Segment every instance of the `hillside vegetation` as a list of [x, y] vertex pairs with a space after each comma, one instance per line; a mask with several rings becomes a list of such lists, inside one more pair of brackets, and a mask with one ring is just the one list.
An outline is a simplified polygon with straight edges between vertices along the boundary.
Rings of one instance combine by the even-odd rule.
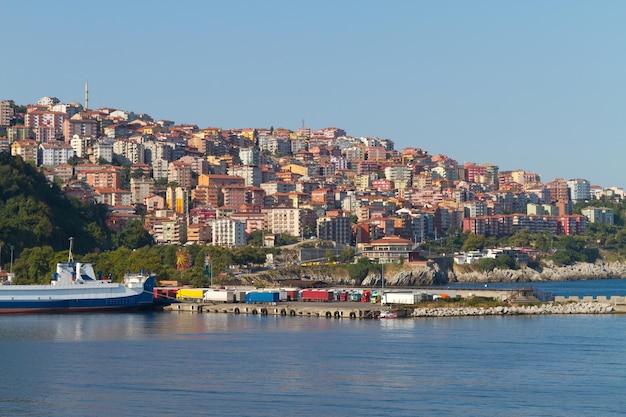
[[55, 250], [61, 250], [68, 247], [68, 237], [75, 237], [77, 250], [85, 253], [93, 250], [97, 247], [107, 247], [110, 238], [104, 223], [107, 208], [94, 204], [84, 204], [66, 199], [59, 187], [49, 181], [31, 165], [23, 161], [21, 157], [13, 157], [6, 153], [0, 153], [0, 242], [5, 252], [12, 245], [16, 257], [26, 248], [41, 246], [49, 246]]

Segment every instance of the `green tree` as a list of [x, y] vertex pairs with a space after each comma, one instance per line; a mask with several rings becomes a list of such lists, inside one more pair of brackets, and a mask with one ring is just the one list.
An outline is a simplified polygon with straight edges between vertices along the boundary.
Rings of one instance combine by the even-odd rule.
[[88, 232], [91, 239], [98, 249], [109, 249], [110, 245], [110, 238], [108, 230], [104, 227], [95, 222], [90, 222], [86, 227], [87, 232]]
[[534, 241], [533, 236], [528, 228], [524, 228], [508, 238], [508, 243], [510, 246], [519, 247], [527, 247], [531, 246], [531, 242]]
[[519, 268], [514, 258], [506, 254], [501, 254], [495, 258], [495, 267], [501, 269], [515, 269]]
[[68, 157], [67, 164], [68, 164], [74, 167], [76, 167], [80, 162], [80, 158], [75, 155], [69, 158]]
[[116, 236], [116, 242], [118, 247], [122, 246], [130, 249], [134, 249], [153, 244], [153, 238], [145, 229], [141, 221], [137, 220], [133, 220], [126, 225]]
[[558, 249], [551, 257], [551, 259], [557, 266], [570, 265], [578, 261], [579, 255], [578, 253], [569, 249]]
[[251, 245], [259, 246], [263, 246], [263, 238], [265, 234], [265, 230], [256, 230], [251, 233], [250, 234], [248, 238], [248, 244]]
[[49, 246], [39, 247], [27, 248], [23, 250], [19, 258], [15, 259], [13, 270], [15, 277], [15, 284], [50, 284], [52, 273], [55, 269], [55, 261], [53, 248]]
[[476, 250], [482, 250], [485, 245], [485, 237], [482, 235], [470, 234], [465, 241], [462, 246], [462, 250], [466, 252]]
[[275, 242], [275, 246], [283, 246], [293, 244], [298, 242], [298, 238], [287, 233], [281, 233], [276, 236]]
[[496, 266], [496, 259], [490, 258], [481, 258], [475, 264], [475, 269], [481, 272], [485, 272], [492, 271]]
[[339, 256], [339, 260], [343, 263], [350, 263], [353, 261], [355, 254], [355, 249], [351, 247], [345, 247], [341, 252]]
[[361, 257], [355, 264], [351, 264], [347, 266], [349, 277], [354, 280], [356, 285], [360, 285], [360, 284], [367, 276], [369, 272], [371, 264], [369, 258]]

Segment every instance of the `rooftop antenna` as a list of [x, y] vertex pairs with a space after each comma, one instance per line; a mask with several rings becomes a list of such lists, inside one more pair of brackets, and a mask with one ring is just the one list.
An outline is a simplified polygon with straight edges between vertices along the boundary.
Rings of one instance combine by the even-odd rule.
[[85, 111], [87, 111], [89, 107], [89, 103], [88, 92], [89, 94], [88, 87], [88, 81], [86, 81], [85, 84]]
[[74, 261], [72, 253], [73, 246], [73, 242], [74, 238], [72, 237], [70, 237], [69, 240], [69, 250], [68, 259], [68, 263], [70, 263]]

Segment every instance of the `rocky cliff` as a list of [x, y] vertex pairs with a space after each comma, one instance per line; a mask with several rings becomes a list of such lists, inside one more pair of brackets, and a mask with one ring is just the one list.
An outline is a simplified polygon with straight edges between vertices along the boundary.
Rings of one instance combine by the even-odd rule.
[[[596, 263], [579, 263], [569, 266], [557, 266], [550, 262], [545, 263], [542, 267], [536, 270], [527, 267], [516, 270], [506, 270], [498, 269], [487, 272], [478, 272], [449, 263], [430, 262], [423, 264], [406, 263], [402, 265], [385, 265], [385, 285], [396, 287], [405, 287], [443, 285], [449, 282], [485, 283], [490, 282], [524, 282], [557, 281], [589, 279], [626, 278], [626, 263], [597, 261]], [[333, 286], [354, 286], [377, 287], [381, 286], [381, 272], [370, 272], [362, 282], [356, 282], [350, 278], [345, 268], [334, 270], [308, 268], [303, 278], [314, 281], [318, 281]], [[288, 279], [297, 279], [300, 275], [291, 270], [276, 270], [269, 273], [257, 274], [253, 282], [277, 283]]]
[[[437, 263], [421, 264], [414, 264], [408, 263], [396, 268], [390, 265], [385, 270], [385, 285], [402, 287], [419, 286], [442, 285], [448, 282], [448, 271]], [[377, 287], [381, 285], [381, 273], [370, 273], [364, 280], [362, 286]]]
[[524, 268], [517, 270], [502, 270], [498, 269], [488, 272], [483, 272], [469, 271], [465, 268], [460, 268], [456, 265], [448, 275], [449, 282], [524, 282], [547, 281], [557, 281], [589, 279], [626, 278], [626, 264], [615, 262], [610, 262], [598, 261], [594, 263], [579, 263], [568, 266], [556, 266], [552, 262], [548, 262], [537, 270], [529, 268]]

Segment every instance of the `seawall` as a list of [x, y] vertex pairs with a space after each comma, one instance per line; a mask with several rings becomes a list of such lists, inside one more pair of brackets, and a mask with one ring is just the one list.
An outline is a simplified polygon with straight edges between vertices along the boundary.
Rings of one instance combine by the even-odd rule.
[[617, 312], [614, 306], [606, 303], [594, 302], [580, 302], [576, 303], [547, 303], [538, 305], [516, 306], [502, 306], [486, 308], [471, 307], [449, 308], [416, 308], [410, 316], [413, 317], [457, 317], [480, 316], [531, 315], [566, 314], [605, 314]]
[[586, 301], [578, 301], [567, 299], [556, 302], [529, 305], [486, 307], [440, 307], [418, 308], [411, 306], [382, 306], [378, 304], [362, 303], [303, 303], [297, 302], [266, 304], [214, 304], [192, 303], [179, 303], [169, 306], [165, 310], [180, 312], [240, 314], [247, 315], [268, 315], [290, 317], [321, 317], [337, 319], [347, 318], [352, 319], [375, 318], [384, 310], [389, 310], [397, 312], [399, 317], [459, 317], [492, 316], [540, 315], [559, 314], [601, 314], [626, 313], [626, 304], [622, 302], [626, 297], [600, 297], [596, 300], [591, 301], [586, 297]]

